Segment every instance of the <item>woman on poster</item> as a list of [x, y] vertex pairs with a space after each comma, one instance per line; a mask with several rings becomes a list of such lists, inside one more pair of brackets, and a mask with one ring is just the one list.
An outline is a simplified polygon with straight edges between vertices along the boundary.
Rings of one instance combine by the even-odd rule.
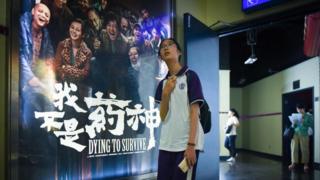
[[60, 42], [58, 45], [55, 57], [55, 65], [57, 80], [61, 82], [63, 81], [75, 83], [77, 85], [80, 98], [87, 96], [87, 92], [88, 90], [85, 81], [88, 76], [89, 72], [91, 55], [91, 51], [83, 40], [84, 34], [84, 22], [80, 19], [76, 19], [71, 22], [69, 29], [69, 38], [66, 39]]
[[[86, 80], [89, 74], [90, 61], [91, 57], [91, 50], [87, 46], [83, 39], [84, 35], [84, 22], [80, 19], [74, 19], [69, 26], [69, 37], [59, 43], [57, 49], [55, 57], [55, 63], [56, 77], [59, 83], [63, 83], [64, 87], [66, 82], [69, 87], [71, 82], [77, 86], [77, 91], [71, 93], [79, 98], [76, 103], [82, 108], [85, 108], [84, 97], [87, 97], [89, 88], [86, 84]], [[86, 150], [80, 153], [72, 148], [64, 146], [61, 141], [58, 150], [59, 157], [57, 169], [58, 176], [71, 177], [75, 176], [70, 172], [77, 172], [79, 175], [90, 168], [90, 162], [86, 160]], [[65, 122], [73, 119], [76, 123], [75, 128], [84, 127], [88, 120], [88, 114], [84, 113], [78, 112], [70, 106], [64, 105], [63, 110], [65, 114], [63, 118]], [[79, 139], [74, 142], [85, 146], [88, 137], [84, 134], [79, 134]], [[60, 130], [68, 131], [66, 127]]]

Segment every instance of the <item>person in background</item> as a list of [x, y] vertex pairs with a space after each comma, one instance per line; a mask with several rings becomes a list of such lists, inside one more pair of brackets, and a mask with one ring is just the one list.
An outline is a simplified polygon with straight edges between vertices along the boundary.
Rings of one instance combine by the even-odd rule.
[[122, 36], [119, 30], [119, 25], [116, 16], [111, 13], [105, 20], [105, 28], [101, 32], [101, 50], [97, 56], [97, 65], [99, 65], [99, 69], [102, 74], [97, 77], [103, 78], [101, 82], [99, 91], [104, 92], [108, 95], [111, 93], [116, 95], [119, 98], [125, 99], [129, 98], [126, 89], [127, 88], [126, 79], [128, 72], [128, 68], [130, 64], [128, 57], [128, 49], [129, 47]]
[[41, 77], [37, 76], [37, 72], [36, 68], [41, 59], [49, 68], [52, 63], [54, 53], [50, 38], [49, 33], [46, 27], [49, 23], [51, 16], [49, 8], [45, 4], [39, 3], [34, 6], [31, 12], [24, 13], [20, 19], [20, 29], [21, 33], [20, 40], [21, 45], [20, 52], [20, 63], [22, 71], [21, 75], [22, 83], [22, 88], [25, 89], [28, 87], [33, 87], [33, 89], [40, 88], [45, 89], [46, 85], [41, 81]]
[[96, 10], [100, 17], [105, 18], [103, 17], [107, 16], [108, 13], [114, 13], [112, 9], [110, 7], [110, 2], [107, 1], [109, 0], [98, 0], [97, 2], [92, 5], [92, 7]]
[[[30, 163], [30, 166], [36, 166], [42, 164], [46, 164], [51, 169], [47, 172], [53, 174], [54, 161], [55, 155], [54, 149], [56, 144], [53, 135], [48, 134], [46, 130], [39, 127], [44, 123], [35, 117], [35, 112], [41, 112], [52, 111], [54, 108], [51, 102], [51, 98], [53, 93], [53, 88], [51, 85], [54, 81], [53, 66], [54, 52], [47, 27], [50, 21], [51, 15], [49, 8], [44, 3], [36, 3], [31, 12], [25, 12], [20, 19], [20, 47], [19, 51], [20, 75], [20, 86], [19, 93], [21, 94], [20, 99], [21, 106], [20, 111], [21, 121], [19, 124], [19, 134], [20, 138], [19, 143], [19, 161]], [[26, 173], [31, 177], [35, 174], [31, 172]], [[38, 175], [38, 179], [44, 179], [44, 176]]]
[[118, 22], [116, 17], [114, 14], [110, 14], [110, 15], [106, 17], [105, 22], [104, 28], [101, 32], [101, 45], [102, 51], [105, 51], [105, 53], [114, 54], [124, 54], [126, 55], [128, 51], [128, 46], [127, 44], [121, 35]]
[[[90, 50], [87, 46], [83, 39], [84, 29], [84, 22], [80, 19], [75, 19], [71, 21], [69, 28], [69, 37], [59, 43], [57, 49], [55, 57], [55, 65], [57, 81], [61, 83], [71, 83], [76, 84], [77, 88], [76, 92], [72, 92], [72, 95], [74, 95], [80, 100], [76, 103], [80, 108], [84, 108], [86, 105], [83, 100], [87, 97], [89, 93], [89, 89], [86, 83], [87, 78], [89, 74], [91, 54]], [[59, 156], [58, 155], [57, 165], [59, 177], [72, 177], [73, 175], [68, 170], [73, 168], [72, 172], [76, 172], [79, 174], [84, 173], [83, 170], [90, 167], [90, 162], [87, 158], [87, 151], [80, 153], [68, 147], [63, 146], [59, 146], [58, 150]], [[65, 112], [64, 119], [69, 120], [74, 119], [74, 123], [76, 128], [83, 127], [88, 124], [88, 113], [79, 112], [72, 107], [68, 106], [64, 106], [63, 111]], [[84, 144], [88, 141], [87, 136], [81, 135], [74, 141], [80, 144]], [[78, 165], [73, 167], [70, 162]]]
[[53, 76], [53, 66], [54, 52], [48, 30], [46, 28], [49, 23], [51, 16], [49, 8], [45, 4], [39, 3], [34, 6], [31, 12], [25, 12], [20, 19], [20, 59], [19, 57], [21, 71], [20, 76], [21, 98], [22, 108], [22, 125], [26, 128], [38, 121], [33, 121], [34, 117], [34, 111], [47, 111], [51, 109], [49, 97], [51, 92], [49, 87], [50, 81], [54, 80]]
[[91, 6], [91, 0], [68, 0], [71, 2], [67, 2], [68, 6], [71, 10], [75, 18], [79, 18], [83, 20], [87, 18], [87, 13]]
[[132, 32], [129, 21], [128, 22], [128, 18], [127, 18], [123, 16], [122, 16], [120, 20], [120, 31], [123, 36], [127, 37], [131, 36]]
[[141, 63], [139, 57], [139, 49], [136, 47], [134, 46], [129, 48], [129, 52], [128, 53], [131, 65], [131, 66], [134, 70], [139, 71], [139, 70]]
[[92, 8], [88, 10], [88, 18], [85, 30], [87, 31], [84, 33], [85, 37], [85, 41], [92, 53], [94, 57], [100, 49], [101, 45], [101, 40], [100, 35], [103, 28], [104, 21], [103, 20], [99, 15], [95, 9]]
[[236, 152], [236, 140], [237, 134], [236, 130], [240, 125], [239, 120], [239, 116], [238, 112], [234, 109], [233, 108], [229, 110], [228, 115], [228, 119], [226, 122], [226, 127], [225, 125], [226, 133], [226, 134], [224, 146], [228, 149], [230, 154], [230, 158], [226, 160], [228, 161], [226, 162], [235, 162]]
[[59, 42], [68, 37], [68, 32], [67, 30], [70, 23], [74, 18], [73, 14], [69, 8], [66, 4], [68, 0], [48, 0], [44, 1], [48, 6], [51, 13], [51, 20], [49, 24], [48, 25], [49, 34], [52, 41], [53, 48], [56, 49]]
[[69, 37], [59, 43], [56, 53], [55, 60], [55, 65], [56, 73], [58, 81], [63, 82], [74, 83], [78, 86], [78, 90], [82, 98], [87, 96], [87, 89], [85, 83], [86, 78], [88, 77], [90, 64], [91, 54], [91, 50], [87, 46], [83, 39], [84, 29], [84, 22], [80, 19], [76, 19], [71, 22], [69, 29]]
[[127, 38], [131, 40], [129, 40], [129, 45], [132, 46], [137, 46], [140, 50], [140, 52], [144, 42], [144, 40], [142, 36], [141, 27], [139, 24], [134, 24], [132, 32], [133, 36]]
[[[165, 79], [160, 82], [156, 91], [155, 99], [160, 105], [160, 115], [162, 122], [159, 150], [158, 165], [158, 180], [181, 179], [186, 179], [188, 176], [195, 180], [198, 154], [200, 150], [203, 150], [204, 142], [204, 133], [199, 118], [200, 108], [204, 100], [200, 81], [197, 74], [186, 66], [182, 66], [179, 61], [182, 53], [179, 45], [174, 38], [163, 39], [160, 45], [159, 56], [167, 64], [169, 71]], [[189, 169], [184, 173], [179, 167], [179, 163], [185, 161]], [[190, 81], [186, 81], [188, 77]]]
[[302, 104], [297, 104], [296, 107], [297, 112], [301, 114], [302, 116], [301, 120], [293, 121], [292, 127], [293, 125], [294, 129], [294, 135], [291, 141], [291, 163], [288, 168], [290, 169], [288, 170], [293, 170], [295, 167], [298, 162], [299, 164], [299, 156], [298, 158], [299, 151], [299, 147], [300, 145], [301, 153], [301, 161], [304, 165], [304, 171], [307, 172], [309, 168], [308, 164], [309, 162], [309, 141], [308, 130], [310, 126], [312, 129], [313, 122], [313, 118], [311, 114], [305, 112], [305, 108]]
[[139, 77], [141, 61], [139, 55], [139, 49], [136, 47], [130, 47], [129, 50], [128, 54], [130, 62], [131, 65], [128, 68], [128, 73], [126, 79], [127, 94], [129, 94], [130, 100], [131, 98], [134, 103], [140, 102], [140, 98], [138, 90], [139, 88]]

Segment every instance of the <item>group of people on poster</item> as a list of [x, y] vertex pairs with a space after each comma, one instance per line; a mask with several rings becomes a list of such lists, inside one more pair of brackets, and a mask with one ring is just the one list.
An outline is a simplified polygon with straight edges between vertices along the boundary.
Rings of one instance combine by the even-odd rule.
[[[106, 94], [112, 93], [123, 99], [134, 99], [137, 103], [141, 99], [137, 99], [139, 83], [138, 76], [142, 64], [146, 64], [153, 74], [144, 74], [139, 76], [152, 76], [152, 80], [160, 80], [166, 73], [166, 68], [157, 56], [159, 49], [160, 40], [169, 36], [169, 24], [164, 17], [155, 18], [151, 16], [148, 10], [144, 8], [137, 12], [117, 3], [106, 0], [89, 1], [85, 0], [78, 1], [72, 0], [67, 1], [63, 0], [57, 0], [51, 1], [45, 0], [35, 5], [31, 12], [25, 12], [21, 18], [21, 41], [22, 46], [20, 51], [22, 70], [21, 78], [23, 87], [46, 87], [42, 80], [45, 75], [35, 72], [40, 69], [39, 64], [45, 63], [48, 68], [53, 71], [58, 81], [69, 81], [77, 83], [81, 92], [89, 92], [85, 87], [91, 87], [93, 93], [100, 91]], [[150, 62], [140, 62], [147, 56]]]
[[[103, 98], [109, 98], [111, 94], [122, 100], [130, 100], [133, 105], [140, 104], [144, 107], [149, 107], [149, 96], [153, 96], [158, 83], [167, 74], [167, 66], [157, 57], [161, 40], [170, 37], [170, 26], [166, 16], [153, 17], [147, 8], [133, 9], [116, 1], [104, 0], [44, 0], [40, 2], [28, 1], [27, 5], [34, 4], [20, 16], [20, 78], [21, 110], [21, 139], [20, 143], [22, 154], [35, 154], [37, 155], [28, 159], [36, 164], [40, 159], [35, 157], [44, 153], [43, 157], [50, 157], [53, 153], [48, 151], [55, 151], [56, 147], [50, 148], [52, 144], [56, 145], [53, 135], [46, 132], [40, 128], [42, 121], [35, 119], [35, 112], [47, 112], [56, 109], [53, 104], [54, 94], [56, 90], [56, 84], [66, 82], [76, 84], [75, 96], [81, 101], [86, 97], [95, 97], [97, 92], [103, 92]], [[71, 108], [65, 107], [66, 119], [74, 117], [79, 121], [79, 126], [84, 126], [88, 114], [77, 113]], [[61, 159], [62, 164], [67, 164], [70, 159], [81, 162], [83, 157], [74, 157], [67, 149], [60, 152], [68, 154], [69, 160]], [[85, 103], [77, 100], [79, 107], [85, 107]], [[79, 141], [84, 141], [81, 137]]]

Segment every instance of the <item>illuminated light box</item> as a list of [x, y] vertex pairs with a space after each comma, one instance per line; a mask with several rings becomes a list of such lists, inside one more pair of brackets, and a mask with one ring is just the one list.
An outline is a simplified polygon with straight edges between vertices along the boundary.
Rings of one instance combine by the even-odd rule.
[[285, 0], [242, 0], [242, 10], [245, 12], [250, 12], [256, 10], [258, 10], [272, 6], [281, 2], [287, 1]]

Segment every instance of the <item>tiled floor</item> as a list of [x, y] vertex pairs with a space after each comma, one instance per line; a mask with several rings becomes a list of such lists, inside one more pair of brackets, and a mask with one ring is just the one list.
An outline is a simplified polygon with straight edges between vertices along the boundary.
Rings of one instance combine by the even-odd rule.
[[233, 164], [223, 161], [220, 162], [220, 180], [320, 180], [320, 170], [311, 170], [307, 173], [303, 173], [303, 167], [298, 167], [293, 171], [289, 171], [286, 165], [283, 165], [282, 162], [265, 158], [260, 157], [256, 155], [246, 152], [241, 152], [237, 158], [237, 161]]
[[[219, 179], [222, 180], [320, 180], [320, 170], [311, 170], [307, 173], [303, 173], [303, 167], [298, 167], [293, 171], [288, 171], [287, 165], [283, 165], [281, 161], [274, 160], [267, 158], [262, 157], [258, 155], [245, 151], [241, 151], [238, 155], [234, 164], [229, 163], [225, 161], [220, 161], [220, 170]], [[150, 176], [150, 174], [147, 176], [131, 177], [130, 180], [156, 180], [156, 174]], [[28, 166], [25, 170], [28, 171], [32, 170], [32, 166]], [[213, 178], [211, 179], [196, 179], [199, 180], [216, 180], [219, 178]], [[28, 179], [40, 179], [33, 176], [32, 178], [29, 174]], [[38, 176], [39, 177], [40, 173], [41, 172], [37, 172]], [[126, 180], [129, 178], [124, 178], [122, 180]]]

